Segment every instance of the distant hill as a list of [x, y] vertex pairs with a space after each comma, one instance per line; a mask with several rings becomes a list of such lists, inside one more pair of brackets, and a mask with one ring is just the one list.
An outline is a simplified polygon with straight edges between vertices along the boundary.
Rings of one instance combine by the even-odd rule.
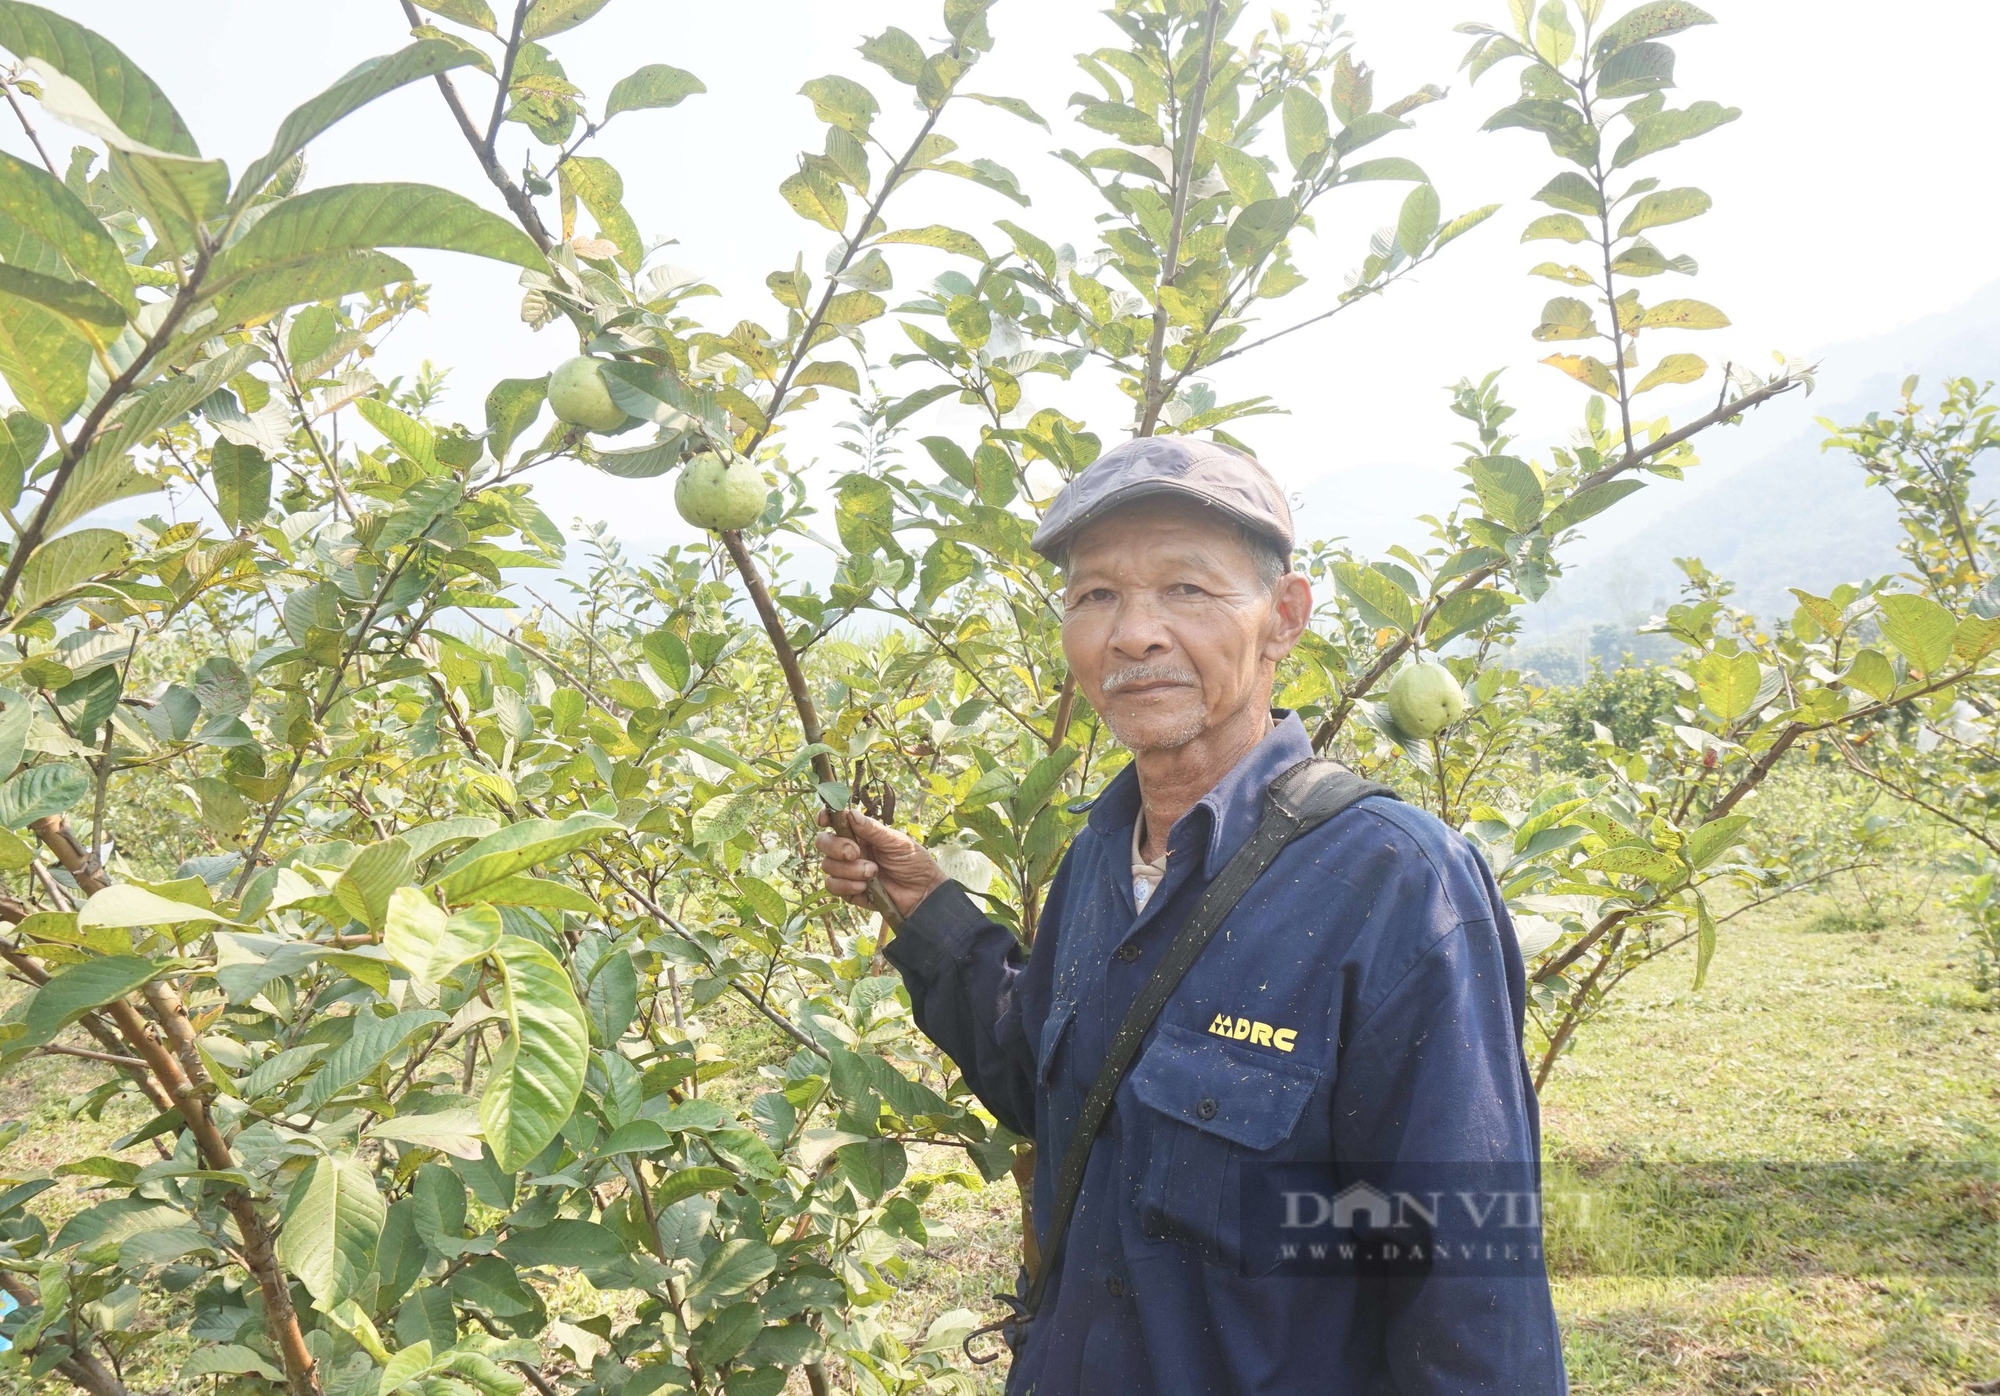
[[[1919, 373], [1932, 393], [1945, 375], [2000, 379], [2000, 281], [1952, 311], [1822, 353], [1820, 386], [1810, 401], [1778, 418], [1718, 431], [1703, 440], [1703, 465], [1684, 483], [1638, 496], [1577, 545], [1570, 570], [1542, 602], [1525, 612], [1524, 647], [1554, 652], [1542, 658], [1589, 652], [1615, 658], [1635, 627], [1676, 595], [1681, 578], [1672, 558], [1693, 555], [1738, 584], [1737, 602], [1765, 617], [1788, 614], [1795, 604], [1788, 586], [1824, 591], [1841, 582], [1898, 570], [1898, 530], [1892, 502], [1844, 456], [1821, 451], [1822, 428], [1796, 429], [1801, 410], [1845, 424], [1893, 407], [1903, 378]], [[1541, 664], [1545, 673], [1568, 666]]]

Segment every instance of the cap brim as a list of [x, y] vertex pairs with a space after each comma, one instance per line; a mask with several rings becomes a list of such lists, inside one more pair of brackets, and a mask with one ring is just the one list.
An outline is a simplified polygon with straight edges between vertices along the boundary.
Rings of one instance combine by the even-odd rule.
[[1250, 529], [1288, 551], [1294, 546], [1294, 539], [1273, 528], [1269, 519], [1247, 512], [1178, 481], [1169, 479], [1138, 480], [1112, 492], [1083, 512], [1065, 521], [1056, 530], [1038, 529], [1030, 541], [1030, 547], [1047, 559], [1060, 565], [1065, 562], [1068, 547], [1082, 531], [1118, 509], [1149, 498], [1174, 497], [1198, 504]]

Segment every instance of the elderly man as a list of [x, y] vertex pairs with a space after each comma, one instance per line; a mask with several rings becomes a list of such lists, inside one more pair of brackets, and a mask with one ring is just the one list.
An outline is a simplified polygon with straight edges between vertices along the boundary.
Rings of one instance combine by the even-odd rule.
[[[1147, 1393], [1558, 1393], [1567, 1389], [1533, 1201], [1495, 1185], [1501, 1176], [1538, 1179], [1539, 1116], [1521, 1052], [1524, 965], [1489, 870], [1461, 836], [1383, 791], [1353, 799], [1320, 824], [1282, 828], [1244, 892], [1222, 875], [1265, 831], [1312, 744], [1298, 716], [1270, 708], [1275, 670], [1304, 633], [1314, 604], [1308, 579], [1291, 569], [1292, 524], [1282, 490], [1254, 459], [1215, 444], [1154, 437], [1109, 450], [1053, 501], [1033, 545], [1065, 569], [1063, 648], [1073, 675], [1133, 760], [1098, 795], [1054, 882], [1032, 955], [976, 905], [911, 838], [857, 814], [851, 840], [823, 831], [818, 840], [829, 890], [863, 904], [874, 877], [906, 918], [885, 953], [903, 974], [918, 1021], [1002, 1124], [1037, 1141], [1034, 1212], [1048, 1274], [1017, 1343], [1009, 1392], [1059, 1396]], [[1401, 1264], [1298, 1267], [1273, 1230], [1332, 1219]], [[1190, 923], [1221, 917], [1188, 966], [1159, 970]], [[1408, 1191], [1355, 1196], [1375, 1166], [1393, 1166]], [[1074, 1149], [1094, 1086], [1110, 1101], [1102, 1123]], [[1153, 983], [1171, 987], [1155, 1017], [1130, 1017]], [[1471, 1236], [1463, 1217], [1498, 1226], [1503, 1194], [1513, 1231]], [[1286, 1177], [1284, 1216], [1257, 1201]], [[1326, 1174], [1319, 1189], [1298, 1181], [1302, 1164]], [[1073, 1154], [1079, 1181], [1065, 1188], [1058, 1172]]]

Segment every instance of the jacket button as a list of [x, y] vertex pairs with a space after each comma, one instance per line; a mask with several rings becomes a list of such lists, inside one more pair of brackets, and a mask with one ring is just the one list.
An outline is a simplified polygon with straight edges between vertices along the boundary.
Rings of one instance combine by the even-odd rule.
[[1139, 945], [1135, 942], [1129, 942], [1119, 947], [1114, 956], [1122, 962], [1130, 963], [1137, 960], [1142, 953]]
[[1114, 1275], [1106, 1279], [1106, 1291], [1109, 1296], [1115, 1299], [1124, 1297], [1126, 1293], [1126, 1288], [1123, 1282], [1119, 1277]]
[[1205, 1121], [1212, 1120], [1216, 1116], [1218, 1109], [1217, 1101], [1211, 1097], [1202, 1097], [1196, 1105], [1196, 1113], [1199, 1118]]

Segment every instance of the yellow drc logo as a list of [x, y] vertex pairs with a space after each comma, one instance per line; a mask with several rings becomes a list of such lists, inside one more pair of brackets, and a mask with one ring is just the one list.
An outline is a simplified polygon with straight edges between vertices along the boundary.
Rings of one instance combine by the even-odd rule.
[[1210, 1034], [1239, 1041], [1247, 1040], [1252, 1045], [1273, 1047], [1280, 1051], [1289, 1053], [1295, 1049], [1296, 1030], [1287, 1028], [1274, 1028], [1266, 1023], [1218, 1013], [1207, 1030]]

